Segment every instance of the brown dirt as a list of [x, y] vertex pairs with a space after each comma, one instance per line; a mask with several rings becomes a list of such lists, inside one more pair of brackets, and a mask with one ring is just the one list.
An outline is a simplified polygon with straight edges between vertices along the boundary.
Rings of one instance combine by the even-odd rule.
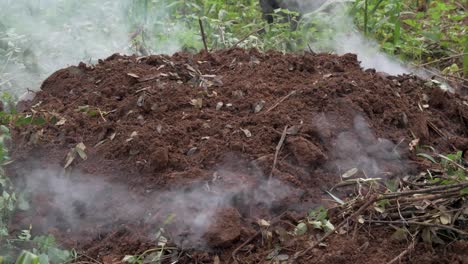
[[[211, 263], [217, 254], [225, 264], [234, 249], [255, 233], [257, 218], [270, 219], [287, 211], [293, 224], [311, 208], [320, 204], [330, 204], [321, 189], [331, 187], [340, 181], [339, 175], [356, 166], [365, 171], [366, 176], [392, 178], [416, 172], [430, 166], [407, 147], [415, 135], [422, 145], [431, 145], [441, 152], [450, 152], [468, 147], [468, 106], [462, 97], [427, 87], [424, 81], [409, 75], [384, 77], [372, 70], [362, 71], [354, 54], [339, 56], [323, 54], [285, 55], [275, 52], [262, 53], [252, 50], [233, 49], [211, 53], [190, 54], [180, 53], [171, 56], [153, 56], [141, 58], [114, 55], [92, 66], [82, 64], [57, 71], [46, 80], [33, 101], [20, 103], [20, 110], [44, 116], [50, 121], [47, 125], [13, 130], [15, 163], [9, 168], [19, 182], [39, 168], [64, 165], [67, 153], [81, 141], [86, 145], [87, 160], [76, 157], [72, 164], [74, 177], [87, 179], [98, 178], [107, 184], [119, 186], [118, 192], [112, 187], [95, 190], [93, 198], [91, 218], [89, 209], [82, 209], [83, 220], [78, 227], [61, 223], [61, 208], [49, 201], [55, 188], [53, 181], [32, 200], [34, 212], [18, 214], [15, 225], [19, 230], [34, 221], [34, 231], [51, 230], [64, 245], [73, 247], [108, 263], [118, 260], [125, 254], [136, 254], [155, 244], [147, 235], [156, 229], [172, 209], [182, 211], [168, 227], [174, 241], [186, 250], [197, 247], [190, 255], [184, 255], [179, 263]], [[351, 236], [335, 235], [327, 242], [328, 247], [315, 249], [303, 263], [371, 263], [389, 261], [406, 248], [408, 244], [389, 241], [390, 231], [380, 228], [373, 233], [361, 232], [355, 240]], [[427, 249], [419, 243], [416, 251], [403, 259], [404, 263], [467, 263], [466, 243], [461, 242], [444, 248]], [[258, 238], [237, 254], [248, 263], [262, 263], [274, 248]], [[150, 207], [155, 214], [143, 222], [141, 212], [128, 212], [126, 204], [139, 204], [144, 212]], [[275, 151], [286, 125], [290, 127], [274, 168]], [[188, 225], [200, 211], [209, 216], [201, 226]], [[297, 244], [282, 245], [284, 253], [307, 245], [290, 239]], [[179, 192], [190, 193], [181, 205], [173, 200]], [[291, 231], [293, 227], [286, 225], [285, 230]], [[121, 190], [124, 195], [113, 196]]]

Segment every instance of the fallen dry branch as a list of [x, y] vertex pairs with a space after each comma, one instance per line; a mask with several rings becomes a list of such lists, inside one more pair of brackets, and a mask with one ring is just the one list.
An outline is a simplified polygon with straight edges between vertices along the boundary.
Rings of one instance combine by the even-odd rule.
[[468, 233], [462, 230], [446, 225], [422, 222], [410, 221], [402, 221], [404, 220], [399, 221], [395, 221], [377, 220], [365, 220], [366, 223], [383, 224], [396, 224], [409, 225], [413, 225], [429, 227], [436, 227], [438, 228], [450, 230], [462, 235], [468, 235]]
[[[433, 200], [451, 197], [456, 197], [460, 196], [460, 190], [468, 186], [468, 182], [461, 182], [461, 183], [439, 186], [422, 189], [408, 191], [388, 193], [387, 194], [375, 195], [371, 198], [348, 217], [336, 226], [334, 230], [328, 232], [314, 243], [305, 249], [295, 254], [289, 263], [291, 264], [296, 262], [301, 257], [307, 254], [311, 250], [316, 247], [334, 233], [348, 223], [352, 221], [356, 222], [356, 218], [361, 215], [376, 202], [383, 200], [391, 200], [396, 199], [397, 201], [401, 198], [406, 203], [412, 203], [423, 200]], [[445, 225], [421, 222], [401, 220], [390, 221], [386, 220], [372, 220], [363, 220], [367, 223], [394, 224], [415, 225], [440, 228], [453, 231], [461, 235], [468, 235], [468, 233], [464, 231], [451, 226]], [[394, 259], [396, 262], [409, 252], [410, 247]], [[414, 195], [420, 195], [422, 196], [408, 197]], [[390, 263], [396, 263], [392, 260]], [[397, 214], [401, 215], [401, 211]]]
[[388, 264], [393, 264], [398, 262], [399, 263], [403, 257], [411, 252], [414, 248], [415, 244], [415, 240], [413, 238], [413, 240], [408, 247], [408, 248], [403, 251], [397, 256], [393, 259], [390, 261], [386, 263]]
[[446, 190], [446, 192], [450, 192], [456, 190], [460, 190], [466, 187], [468, 187], [468, 181], [467, 181], [456, 184], [453, 184], [434, 187], [423, 189], [409, 191], [399, 192], [390, 193], [381, 195], [378, 200], [390, 199], [399, 197], [410, 196], [416, 194], [422, 194], [431, 193], [435, 191], [439, 191]]
[[207, 41], [206, 43], [206, 38], [205, 34], [202, 20], [199, 17], [198, 21], [199, 19], [199, 24], [202, 38], [204, 46], [205, 51], [208, 52]]
[[276, 167], [278, 156], [281, 149], [283, 145], [287, 134], [288, 126], [286, 125], [284, 129], [279, 142], [276, 148], [272, 169], [269, 176], [269, 180], [271, 180], [271, 178]]
[[295, 89], [293, 92], [292, 90], [289, 94], [282, 98], [276, 103], [266, 111], [263, 113], [266, 114], [268, 113], [277, 107], [279, 105], [291, 96], [297, 93], [297, 92]]

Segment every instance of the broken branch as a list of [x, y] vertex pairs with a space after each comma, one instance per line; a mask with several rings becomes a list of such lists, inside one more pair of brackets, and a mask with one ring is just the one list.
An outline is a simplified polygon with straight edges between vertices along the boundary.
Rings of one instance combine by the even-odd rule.
[[204, 46], [205, 51], [208, 52], [208, 48], [207, 46], [205, 34], [203, 24], [201, 18], [197, 19], [199, 20], [199, 22], [201, 33], [202, 38]]

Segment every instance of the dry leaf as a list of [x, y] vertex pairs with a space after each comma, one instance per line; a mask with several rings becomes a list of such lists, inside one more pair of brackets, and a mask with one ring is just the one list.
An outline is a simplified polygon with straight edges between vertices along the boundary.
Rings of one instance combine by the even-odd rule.
[[260, 219], [256, 222], [260, 225], [258, 226], [265, 227], [269, 227], [270, 225], [271, 224], [267, 221], [263, 219]]
[[409, 143], [409, 150], [412, 151], [413, 151], [418, 144], [419, 144], [420, 140], [421, 139], [417, 138], [413, 140]]
[[342, 176], [342, 178], [349, 178], [355, 175], [358, 171], [358, 169], [357, 168], [353, 168], [345, 172]]
[[65, 169], [69, 167], [71, 165], [75, 158], [76, 154], [77, 153], [73, 150], [75, 149], [72, 149], [67, 153], [66, 160], [64, 167]]
[[265, 104], [265, 101], [263, 100], [260, 101], [254, 104], [254, 113], [256, 113], [260, 112], [263, 108]]
[[137, 74], [133, 73], [127, 73], [128, 76], [135, 78], [139, 78], [139, 76]]
[[247, 138], [248, 138], [252, 137], [252, 133], [247, 129], [242, 129], [241, 127], [241, 129]]
[[359, 215], [358, 220], [359, 223], [364, 224], [365, 222], [365, 221], [362, 215]]
[[222, 107], [224, 105], [223, 102], [218, 102], [216, 106], [216, 110], [219, 111]]
[[191, 105], [192, 105], [196, 108], [201, 109], [203, 105], [203, 100], [200, 98], [196, 98], [198, 99], [192, 99], [191, 101]]
[[85, 152], [86, 146], [82, 142], [78, 144], [77, 144], [75, 148], [75, 149], [78, 154], [83, 160], [87, 160], [87, 156]]
[[66, 123], [66, 119], [62, 117], [56, 124], [56, 126], [60, 126], [65, 124]]
[[298, 133], [302, 126], [297, 126], [295, 125], [287, 129], [286, 134], [289, 135], [294, 135], [298, 134]]

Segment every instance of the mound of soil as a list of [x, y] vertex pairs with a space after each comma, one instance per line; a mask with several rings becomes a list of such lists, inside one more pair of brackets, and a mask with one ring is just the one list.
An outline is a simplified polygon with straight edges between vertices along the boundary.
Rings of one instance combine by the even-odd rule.
[[[354, 177], [379, 177], [389, 179], [417, 172], [431, 165], [408, 147], [416, 137], [421, 145], [431, 145], [441, 152], [468, 149], [468, 105], [460, 95], [445, 92], [412, 75], [390, 76], [361, 68], [354, 54], [340, 56], [321, 54], [286, 55], [275, 52], [261, 53], [255, 50], [232, 49], [210, 53], [139, 57], [114, 55], [93, 65], [82, 64], [57, 71], [45, 81], [33, 101], [20, 103], [21, 110], [46, 119], [46, 124], [13, 130], [14, 162], [9, 169], [24, 186], [33, 193], [32, 211], [18, 214], [15, 221], [18, 229], [33, 223], [33, 230], [53, 232], [65, 246], [77, 248], [89, 256], [109, 262], [120, 260], [123, 255], [141, 252], [156, 245], [153, 235], [171, 214], [176, 215], [164, 226], [168, 237], [180, 248], [194, 252], [179, 259], [180, 263], [210, 263], [219, 255], [222, 263], [227, 262], [233, 250], [256, 232], [258, 219], [270, 219], [286, 213], [293, 224], [315, 206], [329, 203], [330, 198], [321, 190], [330, 188], [340, 181], [340, 175], [353, 168], [360, 169]], [[385, 239], [392, 231], [380, 230], [379, 240], [360, 233], [358, 238], [336, 235], [329, 242], [329, 247], [316, 249], [310, 253], [315, 263], [371, 263], [391, 260], [408, 246]], [[438, 251], [418, 251], [404, 261], [435, 259], [440, 263], [466, 260], [466, 244], [448, 247], [443, 255]], [[247, 250], [236, 253], [250, 263], [261, 263], [275, 247], [257, 238]], [[335, 194], [344, 198], [348, 192], [342, 191]], [[65, 175], [59, 175], [65, 166]]]

